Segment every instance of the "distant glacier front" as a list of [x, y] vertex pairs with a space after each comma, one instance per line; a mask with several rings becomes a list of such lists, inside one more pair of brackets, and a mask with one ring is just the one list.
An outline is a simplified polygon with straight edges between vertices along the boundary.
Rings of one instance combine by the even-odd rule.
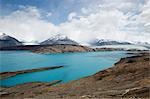
[[117, 49], [121, 48], [119, 49], [132, 50], [134, 49], [139, 50], [150, 50], [150, 45], [104, 45], [102, 46], [91, 46], [89, 47], [96, 48], [119, 48]]

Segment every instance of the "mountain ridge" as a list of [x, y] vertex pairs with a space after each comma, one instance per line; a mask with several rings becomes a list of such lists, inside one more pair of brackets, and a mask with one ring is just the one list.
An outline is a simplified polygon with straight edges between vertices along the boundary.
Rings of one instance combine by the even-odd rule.
[[71, 39], [66, 36], [58, 34], [58, 35], [53, 36], [50, 38], [40, 43], [40, 45], [47, 45], [60, 44], [67, 44], [74, 45], [78, 45], [80, 44], [75, 41]]
[[132, 43], [125, 41], [120, 41], [107, 39], [99, 39], [95, 40], [89, 43], [92, 45], [98, 46], [109, 45], [128, 45], [132, 44]]
[[4, 32], [1, 36], [0, 34], [0, 47], [5, 47], [18, 46], [23, 45], [20, 41], [15, 38], [5, 34]]

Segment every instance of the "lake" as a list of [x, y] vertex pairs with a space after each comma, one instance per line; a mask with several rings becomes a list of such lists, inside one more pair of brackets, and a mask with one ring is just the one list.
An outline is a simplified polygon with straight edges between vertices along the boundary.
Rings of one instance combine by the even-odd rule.
[[56, 80], [62, 80], [62, 83], [65, 83], [69, 81], [74, 80], [87, 76], [94, 74], [99, 71], [110, 67], [114, 65], [113, 64], [120, 60], [120, 58], [128, 56], [125, 51], [109, 51], [91, 52], [73, 53], [69, 53], [49, 54], [41, 54], [33, 53], [29, 51], [0, 51], [0, 72], [15, 71], [22, 70], [39, 68], [44, 67], [60, 66], [64, 66], [65, 67], [53, 70], [49, 70], [37, 72], [32, 73], [22, 74], [12, 77], [6, 79], [0, 80], [0, 85], [3, 86], [8, 86], [6, 87], [14, 86], [18, 84], [23, 84], [23, 83], [40, 81], [43, 82], [48, 82]]

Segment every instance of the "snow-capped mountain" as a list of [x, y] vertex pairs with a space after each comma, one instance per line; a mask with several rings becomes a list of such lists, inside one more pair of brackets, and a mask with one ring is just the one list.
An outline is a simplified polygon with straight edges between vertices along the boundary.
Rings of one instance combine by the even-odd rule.
[[141, 42], [137, 41], [136, 43], [134, 40], [133, 44], [143, 46], [149, 49], [150, 49], [150, 43], [146, 42]]
[[67, 37], [63, 35], [57, 34], [59, 35], [56, 35], [40, 43], [40, 45], [47, 45], [60, 44], [67, 44], [74, 45], [78, 45], [78, 43], [73, 40], [72, 40]]
[[16, 39], [10, 36], [5, 34], [4, 32], [1, 36], [0, 34], [0, 48], [5, 47], [17, 46], [22, 45], [22, 43]]
[[6, 47], [17, 46], [22, 45], [22, 43], [16, 39], [12, 37], [7, 35], [4, 33], [1, 35], [0, 36], [0, 47], [3, 48], [1, 47]]
[[150, 43], [146, 42], [142, 42], [136, 41], [138, 42], [134, 41], [133, 43], [137, 45], [150, 45]]
[[130, 42], [118, 41], [105, 39], [101, 39], [99, 40], [95, 40], [89, 44], [96, 46], [110, 45], [127, 45], [132, 44]]

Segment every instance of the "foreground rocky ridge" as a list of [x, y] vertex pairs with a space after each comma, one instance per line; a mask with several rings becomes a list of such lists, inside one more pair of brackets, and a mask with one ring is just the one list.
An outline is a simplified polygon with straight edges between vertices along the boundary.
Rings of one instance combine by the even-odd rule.
[[[42, 99], [49, 99], [49, 98], [53, 99], [57, 99], [61, 98], [66, 99], [75, 99], [102, 98], [115, 98], [113, 99], [120, 98], [145, 98], [149, 99], [150, 83], [150, 78], [149, 80], [150, 74], [149, 76], [150, 70], [150, 54], [146, 53], [136, 53], [136, 56], [129, 57], [125, 58], [123, 58], [118, 62], [113, 67], [99, 72], [91, 76], [90, 76], [64, 84], [56, 85], [58, 86], [54, 86], [48, 85], [50, 86], [45, 86], [46, 83], [39, 84], [35, 86], [35, 84], [33, 83], [28, 83], [9, 88], [3, 88], [1, 89], [1, 93], [7, 93], [1, 95], [2, 99], [21, 99], [25, 98]], [[133, 53], [128, 53], [131, 54]]]

